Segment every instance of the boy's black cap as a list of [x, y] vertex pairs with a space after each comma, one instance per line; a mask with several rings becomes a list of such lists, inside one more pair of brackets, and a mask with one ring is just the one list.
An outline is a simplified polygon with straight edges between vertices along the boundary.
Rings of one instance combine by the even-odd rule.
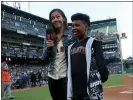
[[90, 25], [90, 18], [87, 14], [79, 13], [75, 13], [77, 14], [73, 14], [71, 17], [71, 21], [77, 20], [81, 20], [86, 22], [89, 27]]

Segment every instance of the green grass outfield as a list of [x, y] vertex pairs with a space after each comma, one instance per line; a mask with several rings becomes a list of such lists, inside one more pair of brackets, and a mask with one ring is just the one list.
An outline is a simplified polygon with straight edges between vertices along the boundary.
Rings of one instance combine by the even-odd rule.
[[122, 77], [124, 75], [120, 74], [113, 74], [115, 75], [110, 75], [110, 76], [108, 80], [108, 81], [103, 84], [105, 86], [103, 87], [114, 86], [123, 85], [124, 83], [124, 81]]
[[47, 85], [46, 87], [36, 88], [32, 88], [34, 89], [27, 90], [20, 92], [15, 92], [12, 94], [16, 97], [15, 98], [14, 100], [51, 100], [49, 92]]
[[[46, 86], [47, 87], [35, 88], [21, 92], [13, 92], [13, 94], [15, 97], [15, 99], [13, 100], [52, 100], [49, 93], [48, 87]], [[117, 75], [111, 75], [108, 80], [108, 81], [104, 83], [104, 87], [111, 86], [123, 85], [124, 83], [123, 79], [122, 78], [123, 75], [115, 74]]]

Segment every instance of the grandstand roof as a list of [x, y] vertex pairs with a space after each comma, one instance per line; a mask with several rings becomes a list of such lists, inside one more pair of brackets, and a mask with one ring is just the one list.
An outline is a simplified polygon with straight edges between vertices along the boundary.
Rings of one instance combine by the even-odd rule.
[[129, 64], [133, 64], [133, 57], [128, 57], [125, 61], [125, 63]]
[[133, 60], [125, 60], [125, 63], [129, 64], [133, 64]]
[[41, 23], [42, 23], [42, 22], [47, 24], [48, 22], [49, 24], [49, 20], [45, 19], [33, 14], [20, 10], [17, 9], [3, 4], [1, 4], [1, 11], [4, 11], [4, 9], [6, 13], [7, 12], [11, 14], [13, 14], [14, 12], [15, 15], [22, 16], [25, 18], [29, 19], [30, 18], [32, 20], [36, 21], [36, 20]]
[[[114, 21], [116, 21], [116, 18], [114, 18], [110, 19], [102, 20], [91, 22], [91, 25], [96, 24], [102, 23], [106, 23]], [[69, 23], [67, 24], [71, 26], [72, 24], [73, 23]]]

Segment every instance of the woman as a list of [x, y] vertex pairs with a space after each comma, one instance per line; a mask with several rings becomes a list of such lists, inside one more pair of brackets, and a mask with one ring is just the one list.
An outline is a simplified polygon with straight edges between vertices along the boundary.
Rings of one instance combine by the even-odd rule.
[[63, 11], [59, 9], [54, 9], [50, 12], [49, 16], [50, 26], [53, 31], [52, 33], [54, 33], [56, 37], [56, 42], [47, 38], [46, 44], [45, 42], [44, 44], [43, 55], [44, 59], [46, 59], [50, 61], [48, 69], [48, 84], [51, 96], [53, 100], [66, 100], [66, 95], [67, 87], [66, 82], [67, 60], [66, 62], [67, 54], [67, 49], [68, 45], [69, 45], [75, 41], [75, 38], [73, 37], [71, 31], [70, 33], [66, 32], [67, 30], [67, 19]]

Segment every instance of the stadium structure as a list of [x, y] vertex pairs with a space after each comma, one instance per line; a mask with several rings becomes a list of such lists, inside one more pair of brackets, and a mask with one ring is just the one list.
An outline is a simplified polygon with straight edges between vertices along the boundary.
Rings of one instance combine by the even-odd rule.
[[[28, 13], [21, 10], [16, 9], [12, 7], [2, 4], [1, 14], [1, 55], [2, 59], [6, 60], [10, 60], [10, 63], [13, 64], [42, 64], [42, 65], [46, 63], [41, 57], [43, 48], [43, 44], [46, 33], [45, 32], [49, 22], [48, 20], [40, 17], [39, 16]], [[89, 29], [88, 35], [94, 37], [98, 38], [98, 32], [102, 32], [102, 38], [101, 36], [102, 42], [102, 46], [104, 53], [105, 58], [107, 63], [108, 63], [108, 66], [110, 73], [122, 73], [121, 55], [120, 51], [120, 47], [119, 36], [117, 28], [117, 20], [114, 18], [112, 19], [103, 20], [91, 22], [91, 26]], [[71, 23], [69, 23], [69, 30], [71, 33]]]
[[19, 10], [9, 6], [2, 4], [1, 19], [2, 24], [1, 25], [1, 46], [2, 46], [1, 51], [2, 59], [11, 59], [11, 62], [15, 61], [17, 63], [23, 62], [25, 63], [29, 61], [41, 61], [41, 59], [43, 43], [45, 36], [45, 29], [47, 28], [48, 20], [42, 18], [35, 15], [30, 14], [26, 12]]
[[128, 58], [124, 60], [124, 72], [127, 73], [133, 73], [133, 57], [128, 57]]

